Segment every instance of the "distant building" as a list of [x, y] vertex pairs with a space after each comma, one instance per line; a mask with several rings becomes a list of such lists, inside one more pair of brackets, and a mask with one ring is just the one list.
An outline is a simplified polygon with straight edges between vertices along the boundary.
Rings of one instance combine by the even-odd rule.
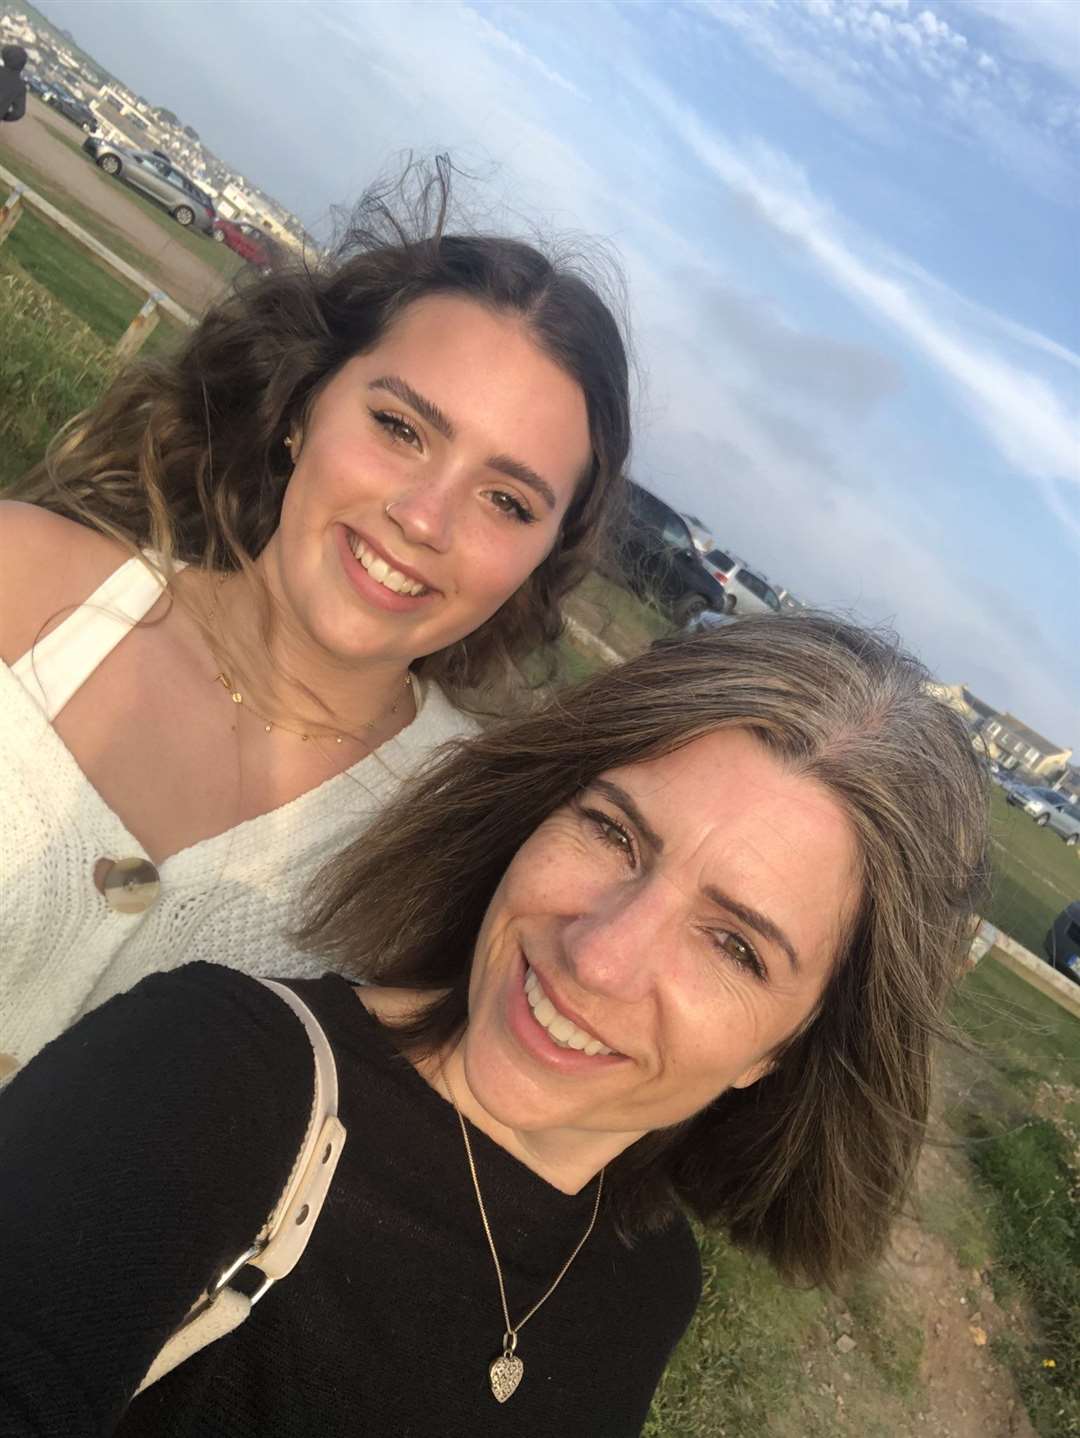
[[1011, 714], [1004, 713], [986, 722], [981, 731], [989, 757], [1008, 769], [1018, 769], [1049, 784], [1054, 783], [1068, 770], [1073, 751], [1049, 741]]
[[1062, 777], [1055, 786], [1059, 791], [1074, 803], [1080, 804], [1080, 768], [1070, 764]]
[[983, 733], [988, 722], [998, 718], [998, 711], [980, 699], [964, 684], [945, 684], [933, 683], [928, 686], [931, 692], [960, 714], [969, 728], [974, 733]]

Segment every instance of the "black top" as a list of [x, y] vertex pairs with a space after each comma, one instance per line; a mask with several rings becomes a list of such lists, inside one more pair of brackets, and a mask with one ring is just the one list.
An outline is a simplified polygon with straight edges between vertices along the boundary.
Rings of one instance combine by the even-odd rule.
[[[150, 978], [103, 1006], [43, 1050], [0, 1095], [0, 1434], [5, 1438], [87, 1438], [116, 1433], [124, 1438], [336, 1438], [556, 1438], [627, 1438], [640, 1432], [656, 1382], [698, 1302], [701, 1275], [693, 1236], [682, 1218], [626, 1248], [603, 1207], [593, 1234], [557, 1290], [519, 1335], [523, 1383], [504, 1406], [491, 1395], [487, 1369], [500, 1348], [504, 1320], [455, 1112], [408, 1063], [340, 975], [293, 984], [321, 1021], [335, 1050], [347, 1140], [326, 1205], [300, 1265], [261, 1300], [245, 1323], [130, 1402], [154, 1356], [208, 1282], [248, 1246], [278, 1198], [299, 1146], [310, 1108], [313, 1064], [304, 1028], [279, 997], [244, 974], [202, 963]], [[567, 1197], [474, 1128], [469, 1135], [515, 1318], [544, 1292], [588, 1224], [596, 1189]]]

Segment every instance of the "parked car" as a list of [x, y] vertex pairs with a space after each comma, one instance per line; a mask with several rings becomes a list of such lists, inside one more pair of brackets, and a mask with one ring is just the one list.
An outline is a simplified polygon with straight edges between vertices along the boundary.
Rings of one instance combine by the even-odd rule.
[[1057, 834], [1070, 846], [1075, 846], [1080, 840], [1080, 806], [1074, 805], [1061, 793], [1053, 789], [1040, 787], [1017, 786], [1005, 796], [1008, 802], [1020, 807], [1041, 827], [1047, 827]]
[[726, 593], [734, 602], [735, 611], [741, 615], [756, 612], [781, 612], [782, 606], [780, 597], [768, 581], [748, 567], [745, 563], [726, 551], [714, 548], [703, 556], [702, 563], [708, 571], [724, 588]]
[[687, 524], [680, 514], [658, 497], [638, 484], [630, 482], [629, 523], [620, 541], [618, 576], [639, 596], [653, 600], [666, 610], [677, 625], [682, 626], [707, 609], [724, 610], [724, 588], [704, 567], [700, 561]]
[[282, 258], [279, 244], [257, 227], [246, 222], [236, 222], [217, 215], [214, 222], [213, 239], [226, 245], [249, 263], [264, 273], [268, 273]]
[[702, 564], [721, 584], [726, 585], [730, 577], [741, 565], [743, 561], [725, 551], [714, 547], [708, 550], [702, 557]]
[[1080, 985], [1080, 901], [1069, 904], [1058, 916], [1044, 939], [1044, 948], [1049, 962], [1054, 969]]
[[53, 87], [46, 90], [42, 97], [44, 101], [89, 134], [97, 130], [97, 119], [89, 107], [68, 92]]
[[181, 226], [194, 228], [208, 236], [212, 234], [216, 216], [210, 196], [161, 154], [131, 150], [91, 135], [82, 147], [102, 170], [136, 189], [165, 208]]
[[781, 602], [775, 591], [763, 577], [744, 566], [740, 566], [729, 578], [726, 587], [728, 592], [734, 595], [737, 603], [737, 612], [744, 614], [748, 612], [781, 612]]

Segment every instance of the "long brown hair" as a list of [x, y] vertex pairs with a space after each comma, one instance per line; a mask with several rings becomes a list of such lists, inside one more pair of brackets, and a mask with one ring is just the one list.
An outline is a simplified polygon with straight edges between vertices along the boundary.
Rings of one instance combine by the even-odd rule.
[[378, 823], [324, 871], [313, 892], [303, 945], [346, 970], [391, 984], [445, 990], [398, 1040], [429, 1052], [453, 1038], [465, 1024], [471, 951], [487, 905], [514, 853], [545, 818], [603, 771], [665, 754], [723, 727], [744, 727], [785, 764], [825, 785], [846, 809], [861, 853], [862, 896], [814, 1018], [781, 1051], [770, 1074], [746, 1090], [730, 1090], [685, 1124], [640, 1139], [609, 1167], [609, 1198], [624, 1233], [663, 1221], [678, 1201], [704, 1220], [723, 1223], [737, 1242], [765, 1253], [783, 1273], [828, 1283], [880, 1251], [911, 1174], [928, 1112], [932, 1042], [943, 1033], [942, 1007], [958, 970], [986, 873], [987, 799], [981, 768], [960, 720], [928, 691], [925, 670], [890, 639], [827, 616], [751, 617], [720, 631], [672, 639], [554, 699], [543, 712], [502, 725], [436, 761]]
[[628, 359], [619, 324], [598, 289], [620, 290], [614, 266], [600, 282], [600, 260], [499, 236], [450, 232], [452, 165], [443, 157], [432, 164], [410, 163], [396, 181], [377, 183], [362, 197], [334, 253], [322, 263], [298, 263], [245, 284], [210, 310], [182, 348], [169, 359], [138, 362], [120, 376], [96, 408], [79, 417], [57, 438], [42, 462], [8, 492], [84, 523], [137, 550], [150, 548], [167, 579], [179, 559], [209, 570], [247, 572], [276, 529], [291, 466], [284, 440], [303, 420], [321, 389], [346, 361], [374, 346], [407, 306], [428, 295], [455, 294], [523, 318], [537, 344], [582, 387], [593, 452], [550, 554], [511, 599], [474, 634], [413, 666], [440, 681], [455, 698], [488, 683], [561, 632], [560, 599], [592, 568], [605, 544], [609, 520], [620, 508], [630, 441]]

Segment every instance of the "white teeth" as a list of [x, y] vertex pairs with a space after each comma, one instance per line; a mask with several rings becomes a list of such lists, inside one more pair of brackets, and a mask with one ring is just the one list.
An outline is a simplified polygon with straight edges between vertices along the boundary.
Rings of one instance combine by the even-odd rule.
[[527, 966], [524, 988], [534, 1017], [556, 1044], [583, 1052], [590, 1057], [599, 1054], [611, 1055], [613, 1051], [584, 1031], [559, 1012], [544, 992], [535, 971]]
[[404, 574], [394, 569], [365, 545], [361, 539], [350, 531], [348, 537], [349, 547], [361, 565], [372, 578], [393, 592], [415, 597], [427, 592], [424, 585], [407, 578]]

